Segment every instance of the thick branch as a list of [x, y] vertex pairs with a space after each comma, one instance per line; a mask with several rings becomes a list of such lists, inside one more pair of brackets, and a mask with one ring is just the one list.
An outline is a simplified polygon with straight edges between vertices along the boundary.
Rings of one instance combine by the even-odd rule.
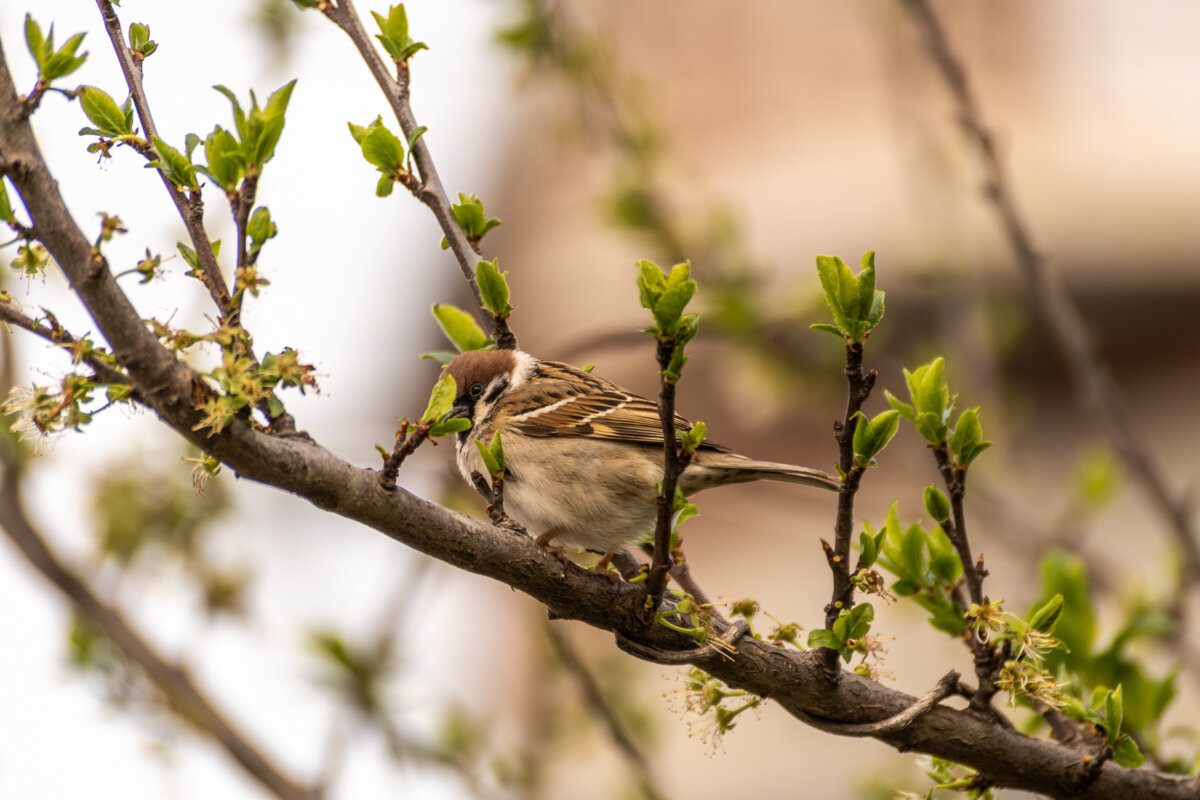
[[1200, 542], [1188, 502], [1170, 491], [1165, 471], [1148, 450], [1123, 401], [1119, 387], [1095, 347], [1094, 339], [1080, 310], [1058, 274], [1049, 269], [1019, 209], [990, 132], [974, 96], [968, 77], [929, 0], [901, 0], [924, 40], [925, 45], [957, 107], [960, 123], [976, 147], [987, 183], [986, 192], [995, 209], [1024, 279], [1032, 306], [1050, 333], [1071, 375], [1081, 402], [1095, 417], [1107, 437], [1163, 515], [1186, 560], [1190, 581], [1200, 584]]

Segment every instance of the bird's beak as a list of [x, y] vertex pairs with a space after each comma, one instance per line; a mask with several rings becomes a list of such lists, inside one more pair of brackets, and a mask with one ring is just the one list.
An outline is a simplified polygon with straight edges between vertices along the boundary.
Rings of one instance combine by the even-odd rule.
[[455, 403], [451, 408], [447, 418], [463, 418], [471, 420], [470, 406], [465, 402], [461, 401]]

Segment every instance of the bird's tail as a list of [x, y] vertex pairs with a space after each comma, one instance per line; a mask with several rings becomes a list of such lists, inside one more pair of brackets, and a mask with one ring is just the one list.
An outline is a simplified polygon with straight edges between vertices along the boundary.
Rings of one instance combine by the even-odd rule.
[[703, 467], [724, 473], [719, 483], [737, 483], [761, 480], [771, 480], [812, 486], [833, 491], [841, 491], [842, 481], [837, 477], [816, 469], [780, 463], [756, 460], [730, 453], [723, 453], [703, 459]]
[[836, 477], [816, 469], [785, 464], [747, 459], [745, 463], [740, 465], [739, 469], [754, 475], [747, 480], [764, 479], [806, 485], [840, 492], [843, 482]]

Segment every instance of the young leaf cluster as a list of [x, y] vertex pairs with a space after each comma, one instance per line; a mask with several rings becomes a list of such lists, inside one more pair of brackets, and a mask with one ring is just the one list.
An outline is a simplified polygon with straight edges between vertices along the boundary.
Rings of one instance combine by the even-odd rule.
[[861, 469], [874, 465], [874, 459], [890, 442], [897, 432], [899, 423], [899, 412], [894, 410], [884, 412], [869, 420], [861, 411], [856, 413], [859, 421], [855, 428], [852, 440], [855, 466]]
[[380, 198], [390, 196], [397, 181], [414, 193], [420, 192], [421, 183], [412, 170], [411, 153], [413, 145], [428, 130], [423, 126], [417, 127], [407, 139], [407, 145], [383, 125], [381, 115], [364, 127], [348, 122], [350, 133], [360, 147], [364, 159], [376, 168], [381, 175], [376, 185], [376, 195]]
[[869, 652], [866, 638], [874, 618], [874, 610], [870, 603], [861, 603], [850, 609], [843, 609], [838, 617], [828, 629], [815, 629], [810, 631], [807, 644], [811, 648], [823, 647], [837, 651], [845, 662], [849, 662], [855, 653], [859, 653], [865, 657]]
[[158, 44], [150, 39], [150, 26], [140, 23], [132, 23], [129, 27], [128, 38], [129, 48], [136, 61], [141, 62], [157, 50]]
[[[1172, 637], [1177, 626], [1168, 609], [1137, 599], [1124, 611], [1124, 618], [1107, 643], [1101, 642], [1090, 583], [1082, 562], [1075, 556], [1058, 551], [1048, 554], [1041, 565], [1043, 595], [1063, 595], [1071, 613], [1063, 615], [1055, 632], [1065, 647], [1047, 654], [1047, 668], [1070, 678], [1064, 712], [1074, 718], [1089, 721], [1104, 731], [1108, 743], [1122, 766], [1135, 766], [1141, 763], [1135, 740], [1152, 752], [1159, 747], [1161, 718], [1177, 692], [1175, 671], [1159, 679], [1149, 674], [1136, 652], [1139, 643]], [[1159, 758], [1169, 771], [1185, 773], [1195, 768], [1191, 760], [1169, 762]]]
[[507, 271], [501, 272], [498, 265], [498, 258], [491, 261], [477, 261], [475, 273], [476, 281], [479, 287], [484, 309], [498, 321], [506, 320], [515, 309], [510, 303], [510, 292], [507, 282]]
[[683, 312], [697, 290], [697, 283], [690, 278], [690, 261], [674, 265], [669, 274], [652, 262], [642, 259], [636, 263], [639, 270], [638, 286], [641, 305], [650, 311], [656, 324], [646, 330], [663, 345], [673, 348], [671, 360], [663, 369], [663, 376], [669, 382], [677, 382], [687, 358], [682, 348], [695, 337], [698, 329], [698, 315]]
[[29, 51], [38, 67], [38, 87], [48, 86], [51, 81], [73, 73], [85, 63], [88, 53], [75, 54], [84, 37], [86, 33], [80, 33], [71, 37], [58, 48], [54, 47], [54, 30], [52, 24], [47, 34], [43, 35], [40, 25], [36, 22], [30, 14], [26, 14], [24, 25], [25, 40]]
[[376, 12], [371, 12], [380, 30], [380, 34], [376, 36], [390, 57], [398, 64], [405, 62], [417, 52], [429, 49], [424, 42], [415, 41], [410, 37], [406, 11], [403, 3], [390, 7], [386, 17]]
[[[485, 211], [483, 202], [474, 195], [470, 195], [459, 192], [459, 203], [452, 204], [451, 209], [454, 216], [472, 246], [475, 247], [489, 231], [500, 225], [502, 221], [497, 218], [488, 218]], [[449, 248], [449, 240], [443, 235], [440, 247], [444, 250]]]
[[924, 439], [936, 448], [949, 450], [954, 468], [966, 469], [982, 452], [992, 446], [992, 442], [983, 440], [978, 408], [967, 409], [960, 414], [954, 428], [949, 425], [956, 397], [951, 395], [943, 377], [944, 359], [940, 357], [911, 371], [904, 370], [904, 375], [909, 391], [911, 403], [905, 403], [885, 389], [885, 396], [896, 411], [913, 425]]
[[[294, 79], [273, 92], [264, 106], [260, 108], [255, 93], [251, 89], [249, 111], [245, 110], [233, 92], [226, 87], [218, 85], [213, 88], [228, 99], [231, 106], [234, 124], [232, 133], [219, 125], [202, 141], [207, 164], [196, 168], [210, 178], [231, 198], [235, 197], [244, 179], [257, 179], [261, 174], [264, 166], [273, 156], [285, 125], [285, 113], [296, 82]], [[187, 137], [188, 157], [201, 142], [198, 136], [191, 134]]]
[[248, 354], [240, 336], [235, 333], [231, 342], [222, 346], [222, 364], [207, 374], [221, 393], [204, 401], [201, 407], [203, 419], [194, 426], [194, 430], [207, 430], [212, 434], [218, 434], [240, 413], [251, 408], [262, 408], [270, 419], [276, 419], [286, 411], [274, 392], [277, 387], [296, 387], [304, 394], [306, 388], [317, 388], [315, 367], [300, 362], [299, 354], [289, 347], [277, 354], [268, 354], [258, 363]]
[[828, 331], [843, 338], [847, 344], [863, 344], [872, 329], [884, 318], [884, 292], [875, 289], [874, 251], [869, 251], [863, 256], [861, 269], [857, 275], [839, 257], [817, 256], [816, 260], [818, 273], [827, 303], [833, 315], [833, 324], [821, 323], [812, 325], [812, 329]]
[[955, 597], [962, 575], [962, 565], [954, 547], [941, 529], [926, 530], [919, 522], [903, 528], [898, 516], [897, 505], [892, 503], [882, 529], [877, 531], [870, 523], [865, 523], [866, 532], [862, 537], [865, 552], [867, 538], [876, 542], [879, 563], [896, 577], [890, 589], [899, 596], [911, 597], [929, 613], [929, 622], [934, 628], [953, 635], [961, 634], [968, 626], [963, 612]]

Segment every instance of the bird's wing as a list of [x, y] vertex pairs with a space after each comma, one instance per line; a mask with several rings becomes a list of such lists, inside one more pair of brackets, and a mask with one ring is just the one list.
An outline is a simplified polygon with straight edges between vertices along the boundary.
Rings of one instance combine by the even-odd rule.
[[[507, 425], [527, 436], [596, 438], [662, 446], [663, 435], [658, 406], [649, 400], [625, 390], [606, 380], [563, 364], [543, 361], [528, 382], [512, 393]], [[684, 433], [693, 426], [687, 419], [676, 414], [675, 429]], [[718, 445], [705, 441], [706, 449], [726, 450]]]

